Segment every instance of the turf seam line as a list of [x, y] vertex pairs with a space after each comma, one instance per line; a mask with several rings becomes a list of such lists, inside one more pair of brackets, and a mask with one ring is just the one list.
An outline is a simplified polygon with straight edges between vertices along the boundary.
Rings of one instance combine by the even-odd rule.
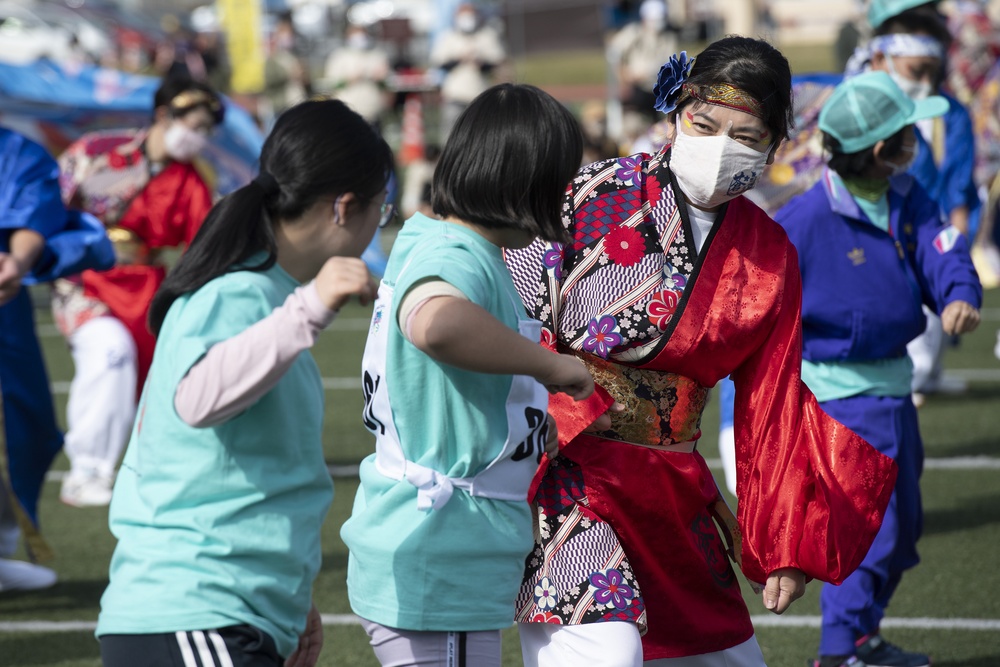
[[[925, 470], [971, 470], [1000, 469], [1000, 457], [980, 456], [968, 456], [964, 457], [951, 457], [929, 458], [925, 459], [924, 464]], [[355, 478], [359, 476], [360, 464], [329, 464], [327, 467], [331, 477], [339, 479], [344, 478]], [[61, 482], [69, 472], [61, 469], [47, 472], [46, 482]], [[706, 463], [710, 468], [718, 469], [723, 466], [720, 458], [707, 458]]]
[[[916, 618], [884, 618], [879, 626], [884, 628], [933, 630], [1000, 631], [1000, 619], [946, 618], [920, 617]], [[0, 622], [0, 633], [86, 632], [96, 629], [96, 621], [54, 621], [31, 620]], [[788, 616], [756, 615], [750, 617], [755, 627], [774, 627], [819, 628], [821, 623], [821, 616]], [[356, 625], [360, 623], [360, 618], [353, 614], [321, 614], [322, 621], [325, 626], [335, 626]]]

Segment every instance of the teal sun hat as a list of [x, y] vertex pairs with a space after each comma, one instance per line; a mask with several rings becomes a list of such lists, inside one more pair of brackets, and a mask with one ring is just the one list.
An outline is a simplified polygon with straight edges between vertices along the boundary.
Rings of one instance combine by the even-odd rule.
[[886, 140], [905, 127], [918, 121], [942, 115], [950, 108], [947, 100], [940, 96], [931, 96], [922, 100], [913, 100], [905, 94], [886, 72], [871, 71], [847, 79], [837, 86], [821, 110], [818, 121], [819, 128], [839, 142], [841, 152], [848, 154], [857, 152], [875, 145], [879, 141]]
[[927, 4], [931, 4], [929, 0], [871, 0], [868, 8], [867, 15], [868, 21], [872, 29], [877, 29], [888, 19], [898, 15], [907, 10]]

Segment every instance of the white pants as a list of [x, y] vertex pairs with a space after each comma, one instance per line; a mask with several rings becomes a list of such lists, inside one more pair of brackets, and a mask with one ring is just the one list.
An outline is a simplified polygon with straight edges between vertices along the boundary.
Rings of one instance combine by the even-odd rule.
[[99, 317], [87, 322], [71, 335], [69, 342], [75, 366], [75, 374], [70, 387], [67, 414], [68, 431], [65, 437], [65, 450], [71, 464], [71, 472], [79, 474], [98, 474], [110, 477], [129, 437], [136, 410], [135, 396], [137, 368], [137, 356], [135, 344], [124, 324], [112, 317]]
[[459, 632], [411, 631], [392, 628], [362, 618], [362, 625], [369, 636], [371, 645], [380, 664], [384, 667], [501, 667], [501, 635], [500, 630]]
[[736, 494], [736, 466], [735, 443], [735, 434], [734, 427], [732, 425], [720, 428], [719, 441], [719, 452], [723, 467], [726, 485], [729, 491], [735, 496]]
[[642, 667], [642, 645], [637, 625], [626, 622], [602, 622], [578, 625], [560, 625], [545, 623], [522, 623], [518, 625], [524, 667], [572, 667], [584, 665], [588, 667]]
[[575, 667], [579, 665], [594, 667], [761, 667], [765, 664], [755, 636], [737, 646], [721, 651], [685, 657], [643, 661], [641, 639], [636, 625], [625, 622], [605, 622], [569, 626], [541, 623], [523, 623], [518, 625], [525, 667]]
[[907, 346], [907, 351], [913, 364], [912, 391], [919, 393], [927, 393], [932, 392], [936, 389], [941, 377], [943, 358], [945, 350], [945, 339], [940, 318], [924, 305], [924, 312], [927, 317], [927, 325], [925, 332], [912, 341]]

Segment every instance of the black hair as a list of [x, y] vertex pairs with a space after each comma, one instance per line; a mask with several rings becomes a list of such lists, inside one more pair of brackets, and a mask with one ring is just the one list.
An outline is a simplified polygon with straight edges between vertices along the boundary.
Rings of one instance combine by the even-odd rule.
[[432, 210], [441, 217], [452, 216], [490, 229], [505, 228], [522, 230], [548, 241], [564, 241], [566, 234], [560, 219], [566, 187], [580, 165], [582, 157], [582, 132], [573, 114], [548, 94], [533, 86], [516, 84], [499, 84], [480, 94], [458, 118], [435, 169], [432, 184]]
[[[829, 168], [837, 173], [843, 178], [864, 177], [869, 168], [875, 163], [874, 145], [853, 153], [843, 153], [840, 142], [833, 136], [823, 132], [823, 145], [825, 150], [831, 154], [828, 163]], [[900, 130], [885, 140], [881, 155], [882, 160], [891, 160], [902, 153], [906, 127]]]
[[[180, 296], [195, 291], [216, 277], [234, 270], [266, 271], [277, 261], [277, 248], [272, 224], [280, 220], [295, 220], [321, 198], [353, 193], [364, 207], [385, 188], [392, 166], [392, 151], [364, 119], [341, 102], [333, 100], [314, 100], [296, 105], [282, 114], [264, 143], [260, 159], [260, 170], [275, 182], [269, 186], [259, 182], [270, 180], [265, 176], [231, 193], [214, 205], [194, 239], [157, 292], [150, 307], [149, 324], [154, 334], [158, 334], [171, 304]], [[264, 260], [254, 265], [246, 265], [250, 257], [262, 251], [266, 253]]]
[[929, 6], [919, 6], [905, 11], [884, 21], [875, 32], [875, 36], [881, 36], [889, 34], [926, 34], [940, 43], [946, 52], [952, 41], [952, 37], [945, 20], [936, 10]]
[[[153, 112], [162, 107], [166, 107], [171, 115], [177, 119], [198, 108], [203, 108], [210, 113], [215, 123], [219, 124], [224, 120], [225, 107], [218, 93], [210, 86], [202, 82], [196, 81], [187, 76], [168, 76], [162, 82], [154, 94], [153, 105]], [[194, 93], [184, 97], [184, 93]]]
[[[748, 93], [763, 105], [763, 120], [774, 138], [774, 144], [786, 138], [793, 125], [791, 70], [787, 60], [775, 47], [763, 40], [731, 35], [712, 43], [697, 56], [687, 83], [694, 85], [728, 84]], [[671, 113], [676, 114], [684, 106], [697, 100], [691, 97]]]

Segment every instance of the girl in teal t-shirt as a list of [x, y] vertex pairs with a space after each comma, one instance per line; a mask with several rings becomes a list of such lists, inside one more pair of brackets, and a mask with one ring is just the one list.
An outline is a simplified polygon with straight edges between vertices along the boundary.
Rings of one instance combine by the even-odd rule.
[[504, 84], [485, 91], [459, 116], [433, 177], [433, 210], [440, 220], [417, 215], [406, 222], [394, 245], [376, 302], [363, 364], [364, 422], [376, 437], [376, 453], [361, 462], [361, 482], [352, 514], [340, 533], [350, 549], [348, 584], [351, 605], [362, 621], [382, 665], [500, 665], [500, 630], [512, 624], [515, 597], [533, 538], [527, 491], [544, 451], [555, 446], [556, 434], [547, 417], [548, 390], [581, 399], [593, 393], [593, 380], [580, 361], [539, 346], [540, 322], [529, 320], [502, 257], [502, 248], [524, 247], [540, 236], [551, 241], [565, 240], [559, 214], [566, 186], [581, 162], [581, 133], [572, 115], [550, 96], [531, 86]]
[[333, 493], [322, 450], [323, 387], [309, 347], [351, 295], [367, 302], [375, 296], [373, 282], [359, 256], [387, 216], [384, 201], [392, 157], [389, 148], [359, 116], [337, 101], [310, 101], [284, 112], [262, 148], [260, 176], [219, 202], [152, 302], [150, 325], [159, 340], [110, 507], [110, 528], [118, 540], [97, 628], [104, 666], [195, 665], [273, 666], [314, 664], [323, 641], [319, 614], [311, 604], [311, 588], [320, 565], [320, 527]]

